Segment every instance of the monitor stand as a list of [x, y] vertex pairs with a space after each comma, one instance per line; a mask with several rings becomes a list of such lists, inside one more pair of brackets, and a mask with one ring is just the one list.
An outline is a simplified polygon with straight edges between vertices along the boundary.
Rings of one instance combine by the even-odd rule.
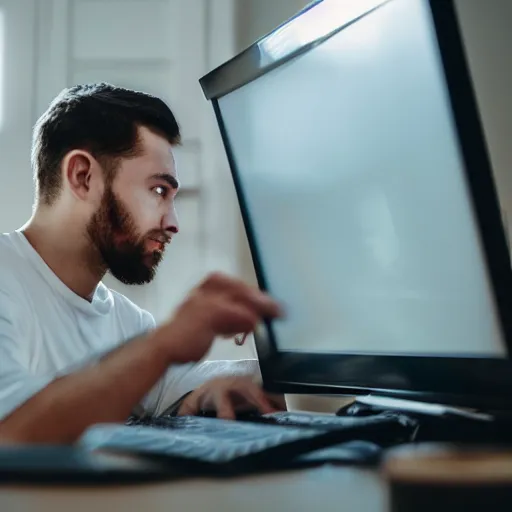
[[417, 427], [412, 440], [414, 442], [442, 442], [457, 443], [512, 444], [512, 411], [496, 411], [482, 412], [466, 408], [394, 398], [370, 394], [365, 396], [360, 396], [337, 412], [337, 416], [366, 416], [390, 413], [400, 414], [409, 419], [416, 421]]

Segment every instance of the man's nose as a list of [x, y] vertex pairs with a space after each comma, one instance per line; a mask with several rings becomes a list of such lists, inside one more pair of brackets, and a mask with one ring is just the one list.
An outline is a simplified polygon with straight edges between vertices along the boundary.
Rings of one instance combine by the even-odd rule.
[[176, 212], [173, 207], [167, 215], [164, 220], [164, 227], [165, 231], [169, 233], [176, 234], [179, 232], [179, 225], [177, 216]]

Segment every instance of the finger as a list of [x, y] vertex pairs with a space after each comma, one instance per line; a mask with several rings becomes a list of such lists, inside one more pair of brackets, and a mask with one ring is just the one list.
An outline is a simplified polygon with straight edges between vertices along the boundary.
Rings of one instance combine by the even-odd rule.
[[220, 335], [231, 337], [242, 332], [252, 332], [256, 327], [260, 319], [257, 314], [250, 309], [241, 304], [226, 302], [218, 307], [218, 311], [213, 320], [216, 333]]
[[277, 412], [277, 409], [274, 407], [265, 393], [259, 386], [251, 382], [250, 384], [236, 392], [241, 395], [249, 402], [257, 408], [260, 414], [267, 414]]
[[179, 416], [192, 416], [197, 415], [200, 411], [200, 396], [196, 393], [191, 393], [182, 403], [179, 408], [177, 414]]
[[246, 339], [249, 335], [249, 333], [243, 334], [245, 333], [239, 333], [235, 335], [225, 336], [221, 336], [226, 339], [232, 339], [236, 345], [242, 345], [244, 344]]
[[272, 394], [266, 393], [266, 395], [270, 402], [274, 407], [280, 411], [285, 411], [287, 410], [287, 406], [285, 398], [285, 396], [281, 394]]
[[245, 305], [252, 310], [254, 310], [260, 317], [267, 318], [275, 318], [282, 317], [284, 313], [282, 307], [273, 299], [269, 295], [259, 290], [248, 287], [244, 289], [235, 290], [230, 294], [232, 299], [237, 302]]
[[248, 337], [248, 333], [242, 333], [244, 334], [239, 334], [234, 337], [235, 344], [238, 346], [243, 346], [247, 337]]
[[207, 276], [202, 282], [201, 287], [206, 290], [217, 291], [226, 291], [231, 290], [235, 288], [248, 287], [244, 282], [240, 280], [219, 272], [214, 272]]
[[260, 316], [273, 318], [283, 316], [283, 311], [279, 304], [263, 291], [248, 285], [241, 280], [219, 273], [213, 273], [204, 280], [201, 287], [206, 290], [222, 292], [226, 293], [229, 297], [238, 302], [243, 302], [252, 309]]
[[236, 416], [235, 415], [235, 411], [232, 403], [230, 394], [223, 391], [219, 391], [214, 398], [214, 402], [217, 414], [217, 418], [228, 420], [234, 420]]

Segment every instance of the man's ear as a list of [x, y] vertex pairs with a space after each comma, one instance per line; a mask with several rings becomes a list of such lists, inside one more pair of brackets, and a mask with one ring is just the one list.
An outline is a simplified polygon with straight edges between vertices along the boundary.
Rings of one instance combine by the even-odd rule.
[[63, 176], [67, 186], [72, 194], [79, 199], [83, 201], [94, 200], [93, 196], [97, 195], [98, 189], [102, 183], [103, 179], [101, 167], [95, 158], [88, 152], [81, 150], [73, 150], [66, 154], [62, 162]]

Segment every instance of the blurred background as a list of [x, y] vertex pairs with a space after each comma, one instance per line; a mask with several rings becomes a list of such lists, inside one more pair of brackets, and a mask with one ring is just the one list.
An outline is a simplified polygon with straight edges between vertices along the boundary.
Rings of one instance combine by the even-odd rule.
[[[154, 282], [143, 287], [125, 286], [107, 277], [107, 284], [123, 293], [153, 314], [158, 322], [166, 318], [190, 288], [210, 270], [220, 270], [255, 283], [253, 268], [228, 166], [211, 106], [204, 98], [198, 82], [199, 78], [243, 49], [305, 6], [308, 0], [0, 0], [0, 223], [0, 232], [9, 232], [22, 226], [30, 218], [33, 199], [32, 175], [29, 161], [32, 126], [49, 103], [63, 88], [79, 83], [105, 81], [154, 94], [164, 99], [175, 113], [182, 129], [183, 146], [176, 151], [179, 177], [183, 187], [177, 203], [181, 231], [169, 249]], [[215, 345], [210, 358], [239, 358], [255, 356], [252, 342], [237, 348], [233, 343], [220, 342]]]

